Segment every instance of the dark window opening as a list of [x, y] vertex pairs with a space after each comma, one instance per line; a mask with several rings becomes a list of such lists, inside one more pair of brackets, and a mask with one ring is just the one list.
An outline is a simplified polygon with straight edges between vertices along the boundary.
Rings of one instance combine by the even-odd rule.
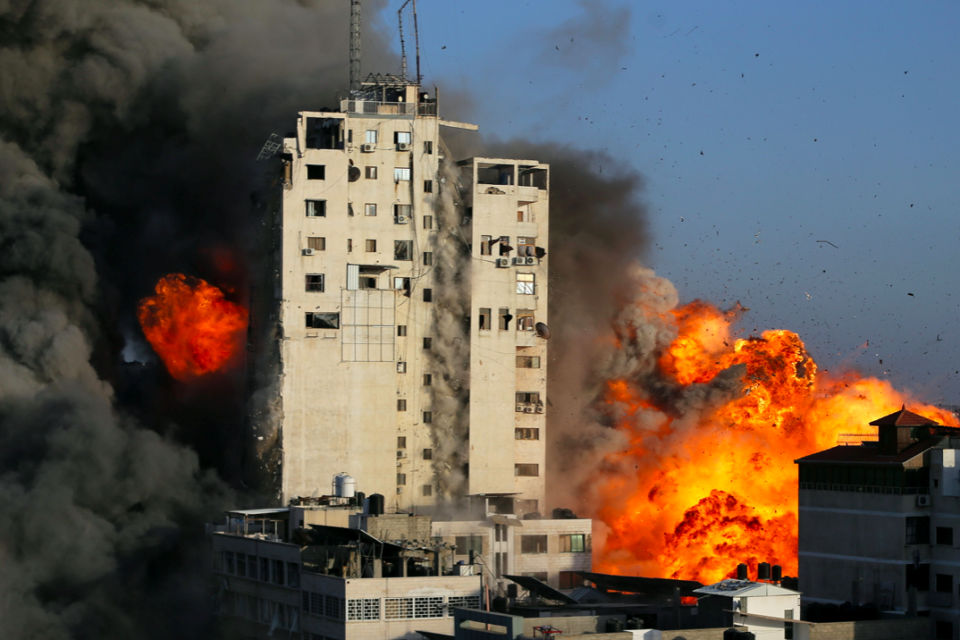
[[910, 517], [906, 518], [906, 544], [929, 544], [930, 540], [930, 516], [922, 517]]
[[500, 185], [513, 185], [515, 182], [515, 165], [509, 164], [500, 164], [478, 163], [477, 170], [477, 184]]
[[520, 477], [535, 477], [539, 476], [539, 464], [520, 463], [515, 465], [515, 476]]
[[936, 545], [946, 545], [953, 546], [953, 527], [936, 527]]
[[424, 141], [424, 153], [427, 154], [433, 154], [433, 141]]
[[432, 386], [432, 374], [423, 374], [423, 386]]
[[517, 368], [540, 368], [540, 356], [516, 356], [516, 364]]
[[422, 495], [425, 497], [429, 497], [433, 495], [433, 489], [432, 485], [423, 485], [422, 488]]
[[423, 418], [422, 422], [426, 424], [428, 424], [432, 423], [432, 412], [430, 411], [424, 411], [423, 414]]
[[424, 183], [423, 189], [424, 193], [432, 193], [433, 189], [432, 188], [433, 184], [433, 180], [425, 180]]
[[397, 447], [400, 449], [405, 449], [406, 447], [406, 437], [404, 436], [398, 436], [398, 442]]
[[307, 180], [325, 180], [325, 165], [307, 165]]
[[365, 179], [377, 179], [377, 166], [365, 166]]
[[306, 149], [344, 149], [343, 130], [344, 119], [336, 118], [323, 118], [307, 117], [306, 122]]
[[340, 329], [340, 313], [334, 313], [308, 312], [306, 315], [306, 327], [317, 329]]
[[952, 593], [953, 589], [953, 578], [952, 574], [936, 574], [935, 583], [936, 592], [947, 593]]
[[915, 587], [920, 592], [925, 592], [929, 591], [930, 583], [930, 564], [921, 564], [916, 566], [913, 563], [906, 565], [906, 588]]
[[306, 292], [324, 292], [324, 274], [307, 274], [305, 277]]
[[547, 553], [547, 535], [521, 535], [521, 554], [543, 554]]
[[584, 585], [584, 579], [575, 572], [571, 571], [561, 571], [559, 574], [559, 589], [574, 589]]
[[407, 404], [405, 399], [398, 399], [397, 402], [397, 411], [404, 412], [407, 410]]
[[403, 296], [409, 297], [411, 289], [411, 279], [408, 277], [394, 277], [394, 290], [402, 292]]
[[487, 235], [483, 235], [481, 238], [481, 246], [480, 255], [491, 255], [492, 236]]
[[498, 325], [500, 331], [504, 331], [509, 330], [509, 324], [513, 317], [509, 312], [509, 308], [499, 308], [498, 317]]
[[432, 449], [428, 448], [424, 448], [426, 449], [423, 449], [423, 459], [426, 460], [432, 460]]
[[515, 440], [539, 440], [539, 428], [515, 428]]
[[499, 247], [500, 256], [508, 256], [513, 249], [513, 247], [509, 245], [510, 240], [508, 236], [501, 236], [499, 239], [500, 249]]
[[477, 554], [482, 554], [482, 536], [478, 535], [470, 535], [466, 536], [456, 536], [455, 541], [457, 555], [468, 555], [471, 551]]
[[397, 485], [401, 486], [405, 486], [406, 484], [406, 474], [401, 473], [397, 473]]
[[305, 200], [306, 210], [306, 217], [326, 217], [326, 200]]
[[395, 240], [394, 255], [394, 260], [407, 261], [411, 261], [413, 253], [413, 240]]
[[432, 338], [430, 337], [424, 337], [423, 340], [423, 347], [424, 349], [428, 349], [432, 348]]
[[489, 331], [491, 328], [491, 308], [479, 308], [479, 318], [478, 329], [481, 331]]
[[407, 326], [405, 325], [398, 325], [397, 328], [397, 333], [398, 337], [403, 337], [407, 336]]
[[423, 252], [423, 266], [432, 266], [433, 262], [433, 252]]
[[428, 288], [424, 288], [423, 291], [423, 301], [426, 302], [433, 302], [432, 289]]
[[520, 165], [520, 178], [519, 182], [520, 186], [536, 187], [541, 190], [547, 190], [548, 171], [545, 169], [540, 169], [533, 167], [529, 167]]

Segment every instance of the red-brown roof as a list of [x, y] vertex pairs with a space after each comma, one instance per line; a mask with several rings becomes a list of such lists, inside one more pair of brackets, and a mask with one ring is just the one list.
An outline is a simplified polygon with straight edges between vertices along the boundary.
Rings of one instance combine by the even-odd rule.
[[872, 426], [892, 426], [905, 427], [931, 425], [939, 425], [935, 421], [918, 414], [906, 410], [904, 406], [901, 410], [883, 417], [869, 423]]
[[936, 446], [942, 439], [937, 437], [930, 437], [914, 443], [895, 455], [881, 455], [879, 446], [875, 445], [861, 446], [838, 446], [795, 460], [795, 463], [842, 464], [885, 465], [901, 466], [911, 459]]

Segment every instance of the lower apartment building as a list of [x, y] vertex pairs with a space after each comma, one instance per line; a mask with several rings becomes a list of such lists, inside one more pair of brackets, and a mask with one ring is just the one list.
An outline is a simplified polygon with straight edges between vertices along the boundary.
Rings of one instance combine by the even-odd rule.
[[[377, 507], [383, 496], [372, 496], [365, 510], [361, 499], [323, 499], [327, 504], [293, 504], [289, 507], [228, 512], [226, 522], [211, 527], [211, 555], [217, 582], [219, 613], [225, 635], [242, 638], [294, 637], [306, 640], [330, 640], [418, 638], [417, 630], [453, 635], [453, 613], [456, 608], [483, 609], [492, 598], [507, 596], [507, 574], [530, 575], [558, 588], [572, 588], [583, 583], [574, 571], [590, 571], [591, 520], [577, 519], [518, 519], [511, 513], [479, 514], [475, 520], [439, 521], [431, 517], [408, 514], [383, 514]], [[500, 496], [472, 501], [473, 506], [507, 511], [519, 500]]]
[[960, 429], [945, 426], [904, 409], [870, 423], [878, 428], [878, 439], [851, 446], [839, 446], [796, 460], [799, 467], [799, 586], [806, 602], [873, 604], [885, 615], [907, 614], [914, 604], [918, 615], [932, 618], [936, 638], [958, 640], [960, 634], [960, 536], [955, 532], [960, 525]]

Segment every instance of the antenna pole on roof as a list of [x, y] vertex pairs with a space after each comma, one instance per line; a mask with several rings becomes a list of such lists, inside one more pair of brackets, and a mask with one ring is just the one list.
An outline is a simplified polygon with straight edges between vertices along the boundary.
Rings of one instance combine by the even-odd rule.
[[412, 0], [413, 8], [414, 30], [416, 54], [416, 84], [419, 85], [422, 79], [420, 65], [420, 53], [419, 44], [418, 25], [416, 5], [416, 0]]
[[349, 64], [350, 86], [350, 91], [355, 92], [360, 90], [361, 74], [361, 11], [360, 0], [350, 0], [351, 4], [350, 23], [350, 59]]
[[407, 61], [405, 49], [405, 43], [403, 34], [402, 17], [402, 11], [411, 0], [406, 0], [398, 11], [399, 35], [400, 39], [401, 51], [402, 65], [401, 78], [405, 79], [407, 70]]

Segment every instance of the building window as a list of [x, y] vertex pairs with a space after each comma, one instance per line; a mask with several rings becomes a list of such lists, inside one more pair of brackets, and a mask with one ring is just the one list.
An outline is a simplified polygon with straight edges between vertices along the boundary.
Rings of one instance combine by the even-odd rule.
[[366, 252], [377, 252], [377, 243], [375, 239], [366, 239], [365, 242], [365, 248]]
[[336, 596], [325, 595], [324, 599], [325, 601], [324, 616], [337, 620], [342, 620], [344, 617], [344, 600]]
[[517, 309], [517, 330], [522, 331], [533, 331], [535, 327], [534, 311], [529, 309]]
[[284, 561], [275, 559], [272, 562], [272, 581], [274, 584], [283, 585], [285, 581], [284, 578]]
[[479, 320], [478, 329], [481, 331], [489, 331], [491, 328], [491, 308], [479, 308]]
[[270, 567], [268, 558], [259, 558], [259, 580], [265, 582], [269, 582], [269, 567]]
[[231, 551], [223, 551], [224, 561], [224, 571], [229, 574], [233, 575], [236, 574], [235, 552]]
[[432, 411], [424, 411], [423, 414], [423, 418], [422, 422], [426, 424], [428, 424], [432, 423]]
[[432, 193], [433, 191], [432, 186], [434, 181], [430, 180], [425, 180], [424, 183], [423, 189], [424, 193]]
[[411, 279], [408, 277], [394, 277], [394, 290], [402, 292], [403, 296], [409, 297], [411, 289]]
[[340, 313], [306, 312], [306, 328], [321, 329], [340, 329]]
[[427, 154], [432, 154], [433, 152], [433, 141], [424, 141], [424, 153]]
[[518, 256], [529, 257], [536, 257], [535, 247], [536, 237], [524, 237], [520, 236], [517, 239], [518, 248], [517, 246]]
[[394, 251], [394, 259], [401, 261], [411, 261], [413, 252], [413, 240], [395, 240], [394, 243], [395, 246]]
[[407, 369], [407, 363], [404, 361], [398, 361], [397, 364], [397, 372], [400, 373], [406, 373]]
[[326, 200], [306, 200], [305, 204], [306, 206], [306, 217], [326, 217]]
[[246, 554], [242, 553], [237, 553], [236, 561], [237, 567], [237, 575], [241, 577], [246, 577], [247, 573], [247, 569]]
[[547, 535], [521, 535], [521, 554], [543, 554], [547, 553]]
[[407, 131], [396, 131], [395, 134], [395, 142], [398, 144], [411, 144], [412, 138], [411, 132]]
[[930, 583], [930, 564], [921, 564], [916, 566], [913, 563], [906, 565], [906, 588], [909, 589], [912, 585], [920, 592], [925, 592], [929, 591]]
[[397, 447], [400, 449], [405, 449], [406, 447], [406, 437], [404, 436], [398, 436], [397, 443]]
[[412, 217], [412, 205], [408, 204], [394, 204], [394, 217], [396, 223], [404, 224], [410, 221]]
[[481, 244], [480, 255], [491, 255], [491, 250], [492, 236], [488, 235], [481, 235]]
[[288, 562], [286, 566], [287, 572], [287, 586], [295, 588], [299, 588], [299, 566], [295, 563], [290, 563]]
[[540, 404], [539, 392], [516, 392], [516, 402], [518, 406], [518, 411], [524, 411], [524, 406], [535, 406]]
[[347, 239], [347, 252], [352, 252], [353, 245], [352, 244], [352, 239]]
[[325, 237], [308, 237], [307, 240], [308, 247], [306, 248], [316, 251], [325, 251]]
[[456, 548], [456, 555], [468, 555], [471, 551], [477, 554], [482, 554], [482, 536], [478, 535], [468, 535], [466, 536], [456, 536], [455, 542]]
[[559, 536], [560, 542], [560, 553], [581, 553], [585, 552], [585, 534], [562, 534]]
[[423, 252], [423, 266], [432, 266], [433, 262], [433, 252]]
[[372, 217], [377, 215], [377, 205], [374, 203], [366, 203], [364, 206], [364, 210], [365, 216]]
[[377, 179], [377, 166], [365, 166], [365, 179]]
[[373, 275], [361, 272], [359, 275], [358, 284], [360, 289], [368, 290], [369, 289], [378, 289], [378, 279], [377, 275]]
[[307, 180], [325, 180], [325, 165], [307, 165]]
[[539, 440], [539, 428], [515, 428], [515, 440]]
[[397, 485], [400, 486], [405, 486], [406, 484], [406, 474], [401, 473], [397, 473]]
[[307, 292], [324, 292], [324, 274], [307, 274], [305, 277], [305, 286]]
[[424, 337], [423, 340], [423, 348], [426, 349], [431, 349], [432, 347], [432, 338], [430, 337]]
[[939, 620], [935, 622], [935, 637], [938, 640], [953, 640], [954, 636], [953, 631], [953, 623], [950, 621], [945, 621]]
[[561, 571], [559, 574], [559, 589], [574, 589], [583, 586], [583, 578], [573, 571]]
[[[784, 640], [793, 640], [794, 636], [794, 622], [784, 622]], [[792, 620], [794, 616], [794, 609], [788, 609], [784, 611], [784, 615], [783, 617], [787, 620]]]
[[432, 386], [432, 374], [423, 374], [423, 386]]
[[509, 330], [509, 325], [510, 321], [513, 317], [509, 312], [509, 308], [499, 308], [498, 319], [498, 327], [500, 331], [504, 331]]
[[410, 168], [400, 167], [396, 167], [394, 173], [394, 182], [405, 181], [409, 181], [411, 178]]
[[407, 404], [406, 399], [398, 399], [397, 402], [397, 410], [401, 412], [405, 412], [407, 409]]
[[906, 518], [906, 544], [929, 544], [930, 540], [930, 516], [924, 516], [922, 517], [910, 517]]
[[430, 448], [426, 448], [424, 449], [423, 450], [423, 459], [426, 460], [432, 460], [432, 449]]
[[366, 130], [365, 137], [365, 143], [370, 144], [377, 144], [378, 140], [378, 130]]
[[539, 474], [539, 464], [520, 463], [522, 464], [515, 464], [515, 476], [520, 477], [537, 477]]
[[380, 619], [380, 598], [365, 598], [363, 599], [347, 599], [347, 621], [368, 621]]
[[426, 302], [432, 302], [433, 299], [432, 294], [432, 289], [430, 288], [424, 288], [423, 291], [423, 301]]
[[433, 495], [433, 489], [432, 485], [423, 485], [422, 488], [422, 496], [427, 497], [429, 497]]
[[433, 229], [433, 216], [429, 215], [425, 215], [423, 218], [423, 228], [427, 230]]
[[499, 239], [500, 247], [499, 252], [500, 256], [508, 256], [512, 248], [509, 243], [510, 241], [509, 236], [500, 236]]
[[516, 356], [516, 364], [517, 368], [540, 368], [540, 356]]
[[407, 326], [405, 325], [398, 325], [397, 328], [397, 334], [399, 337], [403, 337], [407, 336]]
[[952, 585], [953, 583], [953, 578], [952, 574], [936, 574], [935, 583], [936, 592], [947, 593], [952, 593], [953, 589]]
[[535, 292], [535, 274], [527, 273], [517, 273], [516, 294], [533, 295]]
[[953, 546], [953, 527], [936, 527], [936, 545], [946, 545]]

